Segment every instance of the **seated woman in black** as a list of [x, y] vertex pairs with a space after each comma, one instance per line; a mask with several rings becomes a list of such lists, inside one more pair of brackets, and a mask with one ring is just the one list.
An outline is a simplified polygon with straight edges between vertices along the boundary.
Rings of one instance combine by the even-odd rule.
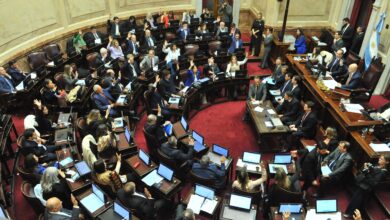
[[65, 177], [65, 173], [58, 169], [54, 167], [48, 167], [43, 174], [42, 178], [40, 183], [42, 188], [42, 194], [44, 199], [46, 200], [50, 198], [55, 197], [59, 198], [62, 202], [64, 208], [70, 210], [72, 210], [73, 205], [71, 201], [71, 192], [68, 187]]
[[276, 171], [274, 179], [275, 179], [275, 184], [281, 188], [292, 192], [300, 192], [301, 190], [299, 183], [298, 176], [299, 175], [288, 176], [284, 170], [285, 169], [280, 168], [276, 168]]
[[102, 117], [99, 110], [97, 109], [92, 109], [89, 113], [86, 119], [86, 132], [87, 134], [91, 134], [96, 137], [96, 133], [97, 127], [101, 124], [110, 124], [108, 123], [109, 109], [108, 112], [107, 110], [104, 118]]
[[24, 171], [29, 174], [30, 174], [31, 178], [27, 181], [29, 181], [34, 185], [38, 184], [40, 182], [42, 174], [43, 174], [46, 169], [45, 164], [39, 164], [38, 161], [39, 160], [38, 157], [31, 153], [24, 158]]
[[331, 127], [327, 127], [324, 134], [324, 139], [318, 144], [325, 145], [326, 149], [328, 150], [328, 154], [334, 151], [338, 146], [339, 142], [337, 139], [337, 132], [335, 128]]
[[41, 104], [43, 103], [39, 100], [35, 99], [34, 101], [34, 105], [35, 119], [38, 125], [36, 129], [42, 134], [46, 134], [51, 133], [55, 130], [54, 129], [52, 126], [52, 122], [47, 118], [48, 114], [48, 108], [44, 105]]

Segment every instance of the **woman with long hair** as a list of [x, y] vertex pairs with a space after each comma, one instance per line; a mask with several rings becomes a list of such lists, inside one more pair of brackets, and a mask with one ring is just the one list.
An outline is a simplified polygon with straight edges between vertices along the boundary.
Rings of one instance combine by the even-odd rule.
[[302, 29], [300, 28], [297, 29], [297, 34], [295, 44], [296, 53], [299, 54], [305, 54], [306, 52], [306, 40]]
[[68, 187], [65, 177], [65, 173], [58, 169], [54, 167], [48, 167], [45, 171], [42, 176], [41, 182], [40, 182], [42, 190], [43, 198], [44, 199], [46, 200], [50, 198], [55, 197], [59, 198], [62, 202], [65, 209], [71, 210], [73, 206], [71, 199], [71, 192]]
[[113, 59], [117, 59], [117, 58], [123, 61], [124, 61], [124, 55], [121, 46], [119, 44], [118, 40], [112, 38], [114, 37], [110, 36], [109, 37], [109, 42], [107, 46], [107, 48], [110, 52], [112, 60]]
[[260, 185], [266, 181], [267, 179], [267, 174], [265, 166], [263, 163], [260, 163], [261, 170], [262, 174], [261, 177], [255, 180], [253, 180], [249, 179], [249, 178], [246, 167], [242, 168], [238, 174], [237, 176], [237, 180], [234, 181], [232, 187], [234, 188], [241, 189], [241, 190], [249, 192], [258, 191]]

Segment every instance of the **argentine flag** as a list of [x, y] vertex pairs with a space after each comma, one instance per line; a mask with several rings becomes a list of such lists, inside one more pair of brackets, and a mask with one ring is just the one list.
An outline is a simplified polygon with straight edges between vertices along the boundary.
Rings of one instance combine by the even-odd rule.
[[378, 23], [375, 30], [371, 36], [369, 42], [366, 47], [364, 56], [365, 64], [365, 70], [367, 70], [371, 63], [372, 58], [374, 57], [378, 57], [378, 47], [380, 40], [380, 32], [381, 32], [383, 28], [384, 22], [386, 16], [383, 12]]

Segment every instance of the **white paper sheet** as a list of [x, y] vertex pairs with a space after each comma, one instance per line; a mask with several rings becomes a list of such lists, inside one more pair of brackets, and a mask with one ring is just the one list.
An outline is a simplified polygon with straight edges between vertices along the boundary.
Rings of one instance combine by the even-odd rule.
[[265, 121], [266, 128], [267, 127], [273, 127], [273, 126], [272, 122], [268, 121]]
[[364, 110], [364, 107], [359, 104], [344, 104], [345, 109], [347, 112], [360, 113], [361, 115], [361, 110]]
[[260, 103], [260, 101], [259, 100], [256, 100], [252, 101], [252, 104], [255, 105], [259, 105]]
[[323, 80], [324, 85], [330, 89], [335, 89], [335, 88], [337, 85], [337, 81], [334, 80], [334, 79], [331, 79], [327, 80]]
[[390, 119], [390, 108], [379, 114], [380, 117], [387, 121], [389, 121]]
[[328, 165], [324, 165], [326, 166], [321, 166], [321, 169], [322, 175], [329, 175], [331, 172], [332, 174], [332, 172]]
[[202, 207], [201, 205], [201, 210], [210, 214], [213, 214], [213, 212], [215, 209], [218, 203], [219, 202], [215, 200], [205, 199], [205, 202], [204, 200]]
[[389, 152], [390, 150], [390, 148], [384, 143], [371, 143], [370, 146], [375, 152]]
[[153, 170], [153, 171], [143, 178], [142, 181], [149, 186], [151, 186], [156, 183], [158, 183], [163, 180], [163, 176], [162, 178], [157, 172], [157, 170]]
[[258, 106], [254, 108], [254, 111], [259, 112], [263, 112], [264, 109], [262, 107]]
[[280, 96], [281, 95], [281, 91], [279, 90], [270, 90], [270, 94], [274, 96]]
[[316, 213], [315, 209], [311, 209], [307, 211], [306, 218], [304, 219], [326, 220], [330, 219], [333, 220], [340, 220], [342, 219], [341, 214], [341, 212], [333, 213]]
[[190, 198], [189, 202], [187, 206], [187, 208], [190, 208], [195, 214], [199, 214], [203, 203], [205, 199], [205, 198], [195, 194], [192, 194]]
[[267, 109], [267, 112], [270, 114], [276, 114], [276, 112], [272, 109]]

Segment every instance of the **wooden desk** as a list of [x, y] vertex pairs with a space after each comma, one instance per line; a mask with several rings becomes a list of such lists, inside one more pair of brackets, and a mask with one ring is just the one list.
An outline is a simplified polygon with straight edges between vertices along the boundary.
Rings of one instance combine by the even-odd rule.
[[[131, 169], [141, 178], [142, 178], [146, 175], [153, 170], [157, 168], [157, 164], [155, 162], [151, 161], [151, 165], [147, 166], [139, 157], [138, 155], [135, 155], [127, 159], [126, 160], [126, 161], [130, 168]], [[136, 168], [132, 167], [134, 166], [132, 165], [136, 163], [139, 163], [139, 166]]]
[[159, 183], [161, 184], [155, 184], [152, 186], [152, 190], [164, 198], [169, 200], [174, 198], [173, 196], [177, 195], [178, 200], [180, 201], [181, 195], [180, 196], [180, 191], [182, 187], [180, 187], [181, 183], [182, 183], [178, 178], [174, 177], [173, 178], [172, 182], [169, 182], [164, 179]]
[[[81, 177], [73, 182], [67, 179], [67, 182], [68, 186], [72, 193], [76, 193], [83, 189], [91, 184], [91, 180], [85, 177]], [[75, 167], [71, 167], [70, 169], [77, 173], [77, 169], [76, 171]]]
[[[114, 212], [114, 210], [113, 206], [111, 207], [99, 215], [98, 214], [97, 219], [102, 220], [123, 220], [123, 218]], [[131, 220], [138, 220], [140, 219], [132, 214], [131, 215]]]
[[[212, 214], [207, 213], [207, 212], [202, 211], [201, 210], [199, 214], [195, 214], [196, 217], [198, 217], [210, 219], [219, 219], [219, 215], [222, 202], [222, 197], [218, 196], [215, 196], [215, 200], [217, 201], [217, 204]], [[188, 205], [189, 201], [191, 197], [194, 193], [194, 187], [191, 188], [191, 189], [183, 199], [181, 202], [185, 205]]]
[[67, 164], [67, 165], [62, 168], [65, 168], [66, 169], [74, 166], [74, 161], [73, 154], [70, 148], [62, 148], [64, 149], [58, 150], [56, 151], [57, 159], [59, 162], [68, 157], [72, 158], [72, 162]]

